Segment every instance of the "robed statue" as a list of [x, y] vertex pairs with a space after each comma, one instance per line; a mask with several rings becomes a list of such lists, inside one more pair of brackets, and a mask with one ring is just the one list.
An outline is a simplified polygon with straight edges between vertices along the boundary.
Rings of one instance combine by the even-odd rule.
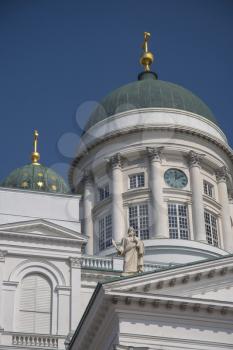
[[128, 228], [128, 235], [122, 239], [120, 244], [118, 246], [114, 240], [112, 241], [119, 255], [124, 256], [123, 274], [126, 275], [143, 272], [144, 265], [143, 261], [144, 251], [144, 245], [143, 241], [139, 239], [136, 235], [136, 233], [133, 227]]

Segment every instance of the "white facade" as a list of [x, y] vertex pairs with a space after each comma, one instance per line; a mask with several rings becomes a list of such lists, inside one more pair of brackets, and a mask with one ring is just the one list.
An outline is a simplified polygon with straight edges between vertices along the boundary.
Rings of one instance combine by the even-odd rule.
[[[233, 221], [232, 180], [233, 168], [232, 164], [233, 154], [224, 134], [216, 124], [197, 114], [176, 109], [149, 107], [115, 114], [95, 124], [82, 136], [77, 155], [70, 172], [70, 183], [77, 194], [72, 195], [0, 188], [0, 349], [28, 349], [34, 348], [65, 349], [65, 344], [70, 350], [171, 349], [233, 349], [232, 324]], [[119, 242], [129, 227], [133, 225], [145, 246], [145, 273], [128, 278], [121, 278], [122, 259], [117, 257], [111, 239]]]
[[[233, 253], [233, 232], [230, 216], [231, 205], [228, 195], [232, 186], [232, 152], [222, 131], [212, 122], [202, 117], [189, 112], [173, 110], [147, 108], [143, 110], [129, 111], [108, 118], [91, 127], [83, 137], [71, 175], [73, 186], [84, 191], [83, 204], [84, 217], [88, 218], [88, 223], [84, 222], [84, 232], [90, 239], [90, 243], [87, 247], [87, 254], [111, 255], [115, 252], [111, 247], [110, 240], [106, 236], [107, 227], [101, 228], [102, 220], [111, 217], [111, 235], [117, 242], [121, 239], [135, 218], [139, 227], [141, 205], [147, 205], [146, 212], [141, 220], [147, 221], [142, 229], [138, 228], [142, 238], [146, 238], [145, 245], [149, 247], [146, 251], [149, 261], [160, 262], [167, 261], [168, 247], [171, 247], [171, 262], [176, 262], [182, 252], [187, 257], [188, 261], [215, 256], [225, 255], [224, 251]], [[179, 253], [174, 253], [174, 240], [169, 225], [168, 206], [173, 203], [177, 205], [184, 205], [186, 213], [187, 225], [187, 236], [185, 241], [180, 239], [175, 241]], [[170, 169], [182, 170], [187, 179], [187, 184], [180, 188], [171, 187], [165, 180], [165, 173]], [[216, 237], [207, 237], [206, 226], [209, 215], [211, 220], [216, 220]], [[108, 185], [108, 192], [106, 197], [100, 197], [100, 193]], [[166, 245], [165, 257], [156, 251]], [[92, 195], [86, 195], [88, 186]], [[130, 182], [134, 175], [134, 182], [132, 188]], [[132, 210], [137, 213], [130, 218]], [[205, 246], [209, 243], [215, 247]], [[143, 176], [143, 182], [138, 178]], [[210, 231], [209, 236], [214, 234]], [[178, 227], [178, 238], [180, 234]]]

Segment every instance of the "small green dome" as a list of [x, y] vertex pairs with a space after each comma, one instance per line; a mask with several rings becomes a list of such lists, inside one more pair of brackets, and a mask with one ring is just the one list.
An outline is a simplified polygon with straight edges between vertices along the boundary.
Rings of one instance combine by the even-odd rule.
[[111, 93], [106, 97], [103, 100], [91, 115], [89, 120], [86, 125], [85, 130], [87, 130], [92, 126], [101, 121], [117, 113], [144, 108], [169, 108], [191, 112], [200, 115], [213, 122], [216, 123], [215, 118], [208, 106], [198, 97], [188, 90], [176, 84], [155, 79], [156, 74], [150, 72], [139, 74], [139, 80], [121, 87]]
[[22, 189], [26, 190], [30, 190], [43, 192], [58, 193], [63, 193], [61, 194], [69, 193], [69, 189], [63, 178], [51, 169], [48, 168], [40, 164], [30, 164], [16, 169], [1, 183], [1, 187]]

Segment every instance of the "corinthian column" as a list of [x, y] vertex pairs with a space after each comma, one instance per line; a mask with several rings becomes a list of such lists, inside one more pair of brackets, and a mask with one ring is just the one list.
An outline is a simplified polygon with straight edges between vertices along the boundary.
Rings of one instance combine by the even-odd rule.
[[93, 255], [93, 244], [94, 246], [93, 237], [93, 226], [92, 211], [94, 204], [94, 190], [93, 179], [91, 174], [89, 170], [84, 173], [83, 179], [84, 185], [83, 203], [84, 223], [84, 233], [87, 237], [88, 235], [88, 240], [86, 250], [87, 254], [92, 255]]
[[152, 216], [152, 227], [151, 238], [169, 238], [169, 234], [167, 218], [167, 209], [163, 200], [163, 172], [161, 168], [161, 152], [164, 147], [152, 148], [148, 147], [147, 150], [148, 155], [150, 164], [149, 185], [151, 190], [152, 204], [152, 208], [151, 212]]
[[124, 234], [124, 215], [123, 210], [122, 189], [123, 185], [122, 176], [122, 158], [120, 154], [121, 153], [118, 153], [113, 156], [112, 156], [110, 161], [112, 168], [112, 229], [113, 239], [118, 242], [120, 241]]
[[222, 227], [223, 229], [223, 239], [224, 249], [229, 252], [233, 253], [233, 242], [231, 226], [230, 217], [230, 210], [228, 196], [226, 181], [227, 179], [227, 168], [224, 166], [218, 169], [216, 173], [216, 176], [218, 184], [218, 189], [219, 199], [221, 206]]
[[204, 214], [203, 195], [203, 185], [200, 172], [200, 163], [204, 156], [203, 154], [199, 154], [193, 151], [190, 151], [188, 157], [189, 164], [190, 170], [190, 175], [192, 194], [192, 206], [193, 224], [194, 240], [202, 242], [207, 243], [206, 237], [205, 226]]

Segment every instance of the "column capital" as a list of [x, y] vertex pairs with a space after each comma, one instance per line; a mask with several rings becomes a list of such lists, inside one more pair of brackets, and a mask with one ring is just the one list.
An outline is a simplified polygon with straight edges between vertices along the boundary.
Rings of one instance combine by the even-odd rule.
[[0, 250], [0, 262], [5, 262], [5, 256], [6, 256], [8, 252], [5, 250]]
[[161, 162], [161, 153], [164, 148], [163, 146], [159, 147], [146, 147], [147, 154], [150, 161]]
[[110, 158], [110, 164], [114, 170], [115, 167], [116, 168], [122, 168], [123, 162], [123, 158], [122, 156], [119, 152], [117, 153]]
[[70, 257], [69, 259], [71, 268], [73, 268], [80, 269], [81, 267], [81, 258], [74, 257]]
[[82, 181], [85, 183], [93, 183], [93, 179], [94, 180], [92, 171], [88, 169], [85, 169], [83, 172]]
[[228, 175], [228, 170], [226, 166], [221, 166], [223, 167], [220, 167], [216, 170], [215, 175], [216, 173], [216, 178], [218, 182], [226, 182]]
[[191, 150], [188, 154], [187, 157], [188, 163], [190, 167], [195, 166], [200, 166], [202, 160], [205, 156], [205, 154], [200, 154], [196, 152]]

